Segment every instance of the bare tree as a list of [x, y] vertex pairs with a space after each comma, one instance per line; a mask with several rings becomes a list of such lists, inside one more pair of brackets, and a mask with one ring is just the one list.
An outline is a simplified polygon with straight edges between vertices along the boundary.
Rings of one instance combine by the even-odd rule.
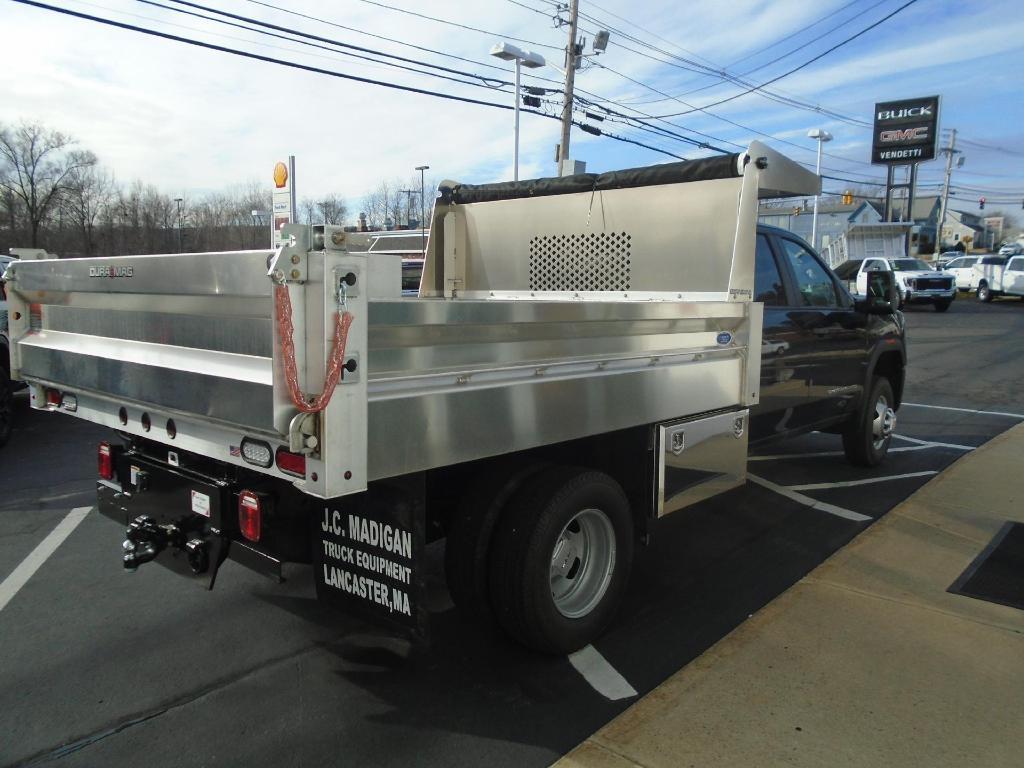
[[90, 152], [70, 149], [76, 142], [65, 134], [47, 129], [39, 123], [23, 123], [15, 128], [0, 126], [0, 186], [23, 204], [28, 224], [30, 246], [38, 247], [40, 225], [65, 190], [70, 175], [75, 171], [96, 164], [96, 157]]
[[63, 207], [78, 231], [80, 239], [80, 249], [83, 255], [91, 256], [96, 254], [96, 228], [99, 217], [106, 212], [114, 198], [114, 183], [110, 174], [94, 165], [90, 165], [73, 169], [68, 176], [67, 188], [63, 196]]
[[339, 196], [335, 194], [331, 194], [323, 197], [317, 204], [321, 215], [320, 218], [322, 223], [333, 225], [340, 225], [344, 224], [347, 217], [347, 206], [344, 200]]

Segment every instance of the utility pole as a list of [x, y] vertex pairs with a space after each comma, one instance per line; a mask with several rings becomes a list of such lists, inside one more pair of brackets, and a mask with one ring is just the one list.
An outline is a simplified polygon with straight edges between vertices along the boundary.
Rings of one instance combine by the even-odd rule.
[[946, 165], [945, 176], [941, 201], [940, 210], [935, 249], [936, 257], [941, 253], [942, 241], [942, 233], [946, 216], [950, 183], [953, 166], [953, 156], [959, 152], [955, 148], [955, 142], [957, 133], [956, 129], [951, 129], [948, 147], [940, 148], [940, 152], [946, 154]]
[[564, 102], [561, 119], [562, 123], [561, 138], [559, 153], [559, 175], [561, 175], [562, 161], [569, 159], [570, 137], [572, 122], [572, 114], [576, 52], [576, 42], [578, 22], [578, 0], [570, 0], [568, 45], [566, 49], [566, 66]]

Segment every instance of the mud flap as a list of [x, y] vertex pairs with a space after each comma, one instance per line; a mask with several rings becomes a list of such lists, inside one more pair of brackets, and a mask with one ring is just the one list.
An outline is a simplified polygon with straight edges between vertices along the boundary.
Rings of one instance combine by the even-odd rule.
[[373, 483], [366, 492], [324, 501], [320, 513], [313, 515], [314, 568], [317, 598], [326, 604], [383, 625], [417, 642], [426, 643], [429, 638], [429, 621], [425, 601], [425, 576], [423, 572], [423, 551], [426, 541], [422, 478]]

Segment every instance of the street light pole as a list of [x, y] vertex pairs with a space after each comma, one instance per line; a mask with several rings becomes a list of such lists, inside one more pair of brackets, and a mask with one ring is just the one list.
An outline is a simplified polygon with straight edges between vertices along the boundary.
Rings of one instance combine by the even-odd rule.
[[[816, 139], [818, 143], [817, 152], [816, 173], [820, 178], [822, 148], [823, 143], [831, 141], [833, 137], [830, 133], [821, 129], [811, 129], [807, 135], [809, 138]], [[817, 240], [817, 229], [819, 198], [820, 194], [815, 194], [812, 222], [812, 229], [811, 246], [816, 250], [820, 250]]]
[[415, 170], [420, 171], [421, 177], [420, 202], [421, 202], [421, 215], [420, 219], [421, 227], [421, 249], [423, 258], [425, 258], [425, 246], [426, 242], [425, 229], [425, 206], [424, 191], [425, 181], [424, 172], [431, 167], [428, 165], [416, 166]]
[[174, 198], [177, 205], [178, 231], [178, 253], [182, 253], [182, 206], [183, 198]]
[[490, 54], [501, 59], [515, 61], [514, 117], [514, 180], [518, 182], [520, 116], [521, 80], [521, 68], [524, 64], [529, 68], [540, 68], [546, 65], [545, 59], [538, 54], [520, 49], [513, 45], [503, 42], [494, 45], [491, 49]]

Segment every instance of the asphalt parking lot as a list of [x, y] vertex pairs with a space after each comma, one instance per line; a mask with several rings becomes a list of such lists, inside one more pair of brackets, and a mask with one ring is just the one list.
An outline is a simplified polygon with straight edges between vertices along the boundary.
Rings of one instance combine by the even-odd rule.
[[[1019, 422], [1024, 409], [1024, 305], [1014, 300], [982, 305], [961, 297], [945, 315], [914, 307], [907, 312], [911, 364], [893, 452], [883, 467], [865, 471], [845, 464], [837, 437], [815, 434], [766, 449], [750, 459], [753, 483], [662, 521], [649, 550], [638, 559], [624, 610], [609, 633], [592, 648], [572, 659], [539, 657], [459, 618], [446, 594], [438, 547], [433, 549], [432, 647], [418, 651], [357, 621], [321, 610], [313, 598], [309, 573], [297, 568], [280, 587], [235, 565], [224, 568], [212, 593], [154, 566], [126, 575], [119, 564], [122, 528], [92, 511], [96, 443], [105, 431], [69, 417], [31, 412], [19, 396], [14, 439], [0, 453], [0, 733], [0, 764], [317, 766], [324, 765], [548, 765], [719, 639], [959, 457]], [[9, 577], [60, 524], [66, 537], [13, 592]]]

